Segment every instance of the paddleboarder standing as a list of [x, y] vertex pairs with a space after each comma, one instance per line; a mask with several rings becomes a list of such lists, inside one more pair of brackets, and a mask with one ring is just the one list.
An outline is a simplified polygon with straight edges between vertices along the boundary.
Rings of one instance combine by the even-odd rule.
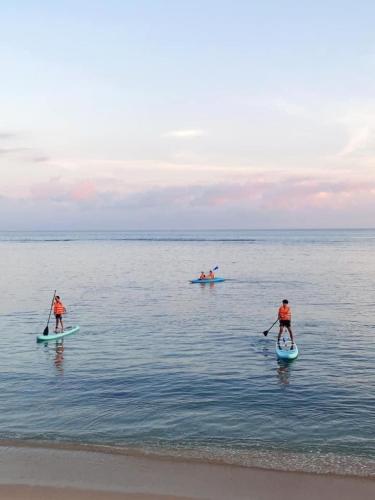
[[288, 331], [290, 336], [291, 342], [291, 351], [294, 347], [294, 343], [293, 334], [291, 328], [291, 309], [288, 300], [284, 299], [278, 311], [278, 319], [280, 324], [280, 328], [277, 341], [280, 349], [280, 339], [285, 327]]
[[62, 315], [66, 313], [67, 312], [65, 307], [63, 303], [61, 302], [60, 297], [56, 295], [54, 301], [53, 309], [56, 320], [55, 333], [59, 332], [58, 331], [59, 323], [61, 326], [61, 332], [63, 332], [64, 328], [62, 319]]

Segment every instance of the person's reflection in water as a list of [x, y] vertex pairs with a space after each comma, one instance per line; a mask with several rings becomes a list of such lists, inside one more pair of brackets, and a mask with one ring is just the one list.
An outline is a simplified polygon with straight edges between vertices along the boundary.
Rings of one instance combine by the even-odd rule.
[[290, 363], [278, 360], [277, 374], [279, 379], [280, 384], [285, 385], [283, 386], [289, 385], [290, 381], [291, 370], [290, 369]]
[[200, 288], [203, 290], [207, 290], [207, 288], [210, 289], [215, 289], [215, 282], [209, 283], [205, 282], [200, 284]]
[[63, 342], [59, 343], [57, 341], [55, 349], [56, 354], [54, 362], [56, 367], [58, 371], [62, 374], [64, 370], [63, 366], [64, 358], [64, 354], [63, 356], [64, 351], [64, 347]]

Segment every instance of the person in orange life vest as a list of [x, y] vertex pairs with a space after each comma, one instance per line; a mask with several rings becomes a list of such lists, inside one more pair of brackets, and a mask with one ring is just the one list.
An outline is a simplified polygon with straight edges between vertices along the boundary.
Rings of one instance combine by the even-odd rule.
[[215, 277], [215, 276], [212, 270], [210, 270], [208, 275], [208, 279], [214, 279]]
[[206, 276], [204, 272], [202, 271], [200, 276], [199, 279], [202, 280], [206, 279]]
[[280, 328], [277, 341], [280, 348], [280, 339], [285, 327], [288, 331], [291, 339], [292, 344], [291, 345], [291, 349], [295, 348], [294, 347], [294, 341], [293, 334], [291, 328], [291, 309], [288, 304], [288, 300], [284, 299], [281, 306], [278, 311], [278, 317], [280, 324]]
[[63, 332], [64, 328], [62, 319], [62, 315], [66, 313], [66, 309], [64, 305], [61, 301], [59, 296], [56, 296], [55, 299], [53, 309], [56, 320], [55, 332], [59, 331], [58, 330], [59, 324], [61, 325], [61, 332]]

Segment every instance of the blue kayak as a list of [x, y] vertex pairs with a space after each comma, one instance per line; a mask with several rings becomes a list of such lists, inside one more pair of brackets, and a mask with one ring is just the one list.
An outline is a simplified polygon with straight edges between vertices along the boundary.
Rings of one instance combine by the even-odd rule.
[[277, 356], [279, 359], [286, 360], [291, 360], [296, 359], [299, 353], [296, 343], [294, 343], [294, 346], [292, 350], [290, 340], [286, 343], [281, 344], [279, 348], [277, 341], [276, 344], [276, 348], [275, 346]]
[[189, 281], [194, 284], [199, 283], [203, 284], [208, 283], [212, 283], [221, 282], [225, 281], [225, 279], [220, 277], [215, 277], [217, 278], [209, 279], [196, 279]]
[[42, 341], [46, 342], [48, 341], [57, 340], [66, 336], [71, 335], [78, 331], [80, 328], [78, 325], [76, 326], [66, 328], [63, 332], [57, 333], [53, 333], [48, 335], [44, 335], [42, 334], [37, 336], [37, 342], [42, 342]]

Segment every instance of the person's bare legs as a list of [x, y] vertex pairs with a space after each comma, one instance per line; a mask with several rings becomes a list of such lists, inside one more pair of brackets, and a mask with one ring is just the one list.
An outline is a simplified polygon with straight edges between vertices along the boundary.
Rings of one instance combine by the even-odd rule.
[[281, 326], [280, 327], [277, 341], [279, 348], [280, 346], [280, 339], [282, 334], [284, 330], [284, 326], [279, 325]]
[[59, 319], [57, 316], [56, 318], [55, 333], [58, 331]]
[[294, 345], [294, 341], [293, 334], [291, 328], [292, 327], [287, 327], [287, 329], [289, 333], [292, 345], [292, 349]]
[[65, 331], [64, 330], [64, 327], [62, 317], [60, 319], [61, 328], [61, 332]]

